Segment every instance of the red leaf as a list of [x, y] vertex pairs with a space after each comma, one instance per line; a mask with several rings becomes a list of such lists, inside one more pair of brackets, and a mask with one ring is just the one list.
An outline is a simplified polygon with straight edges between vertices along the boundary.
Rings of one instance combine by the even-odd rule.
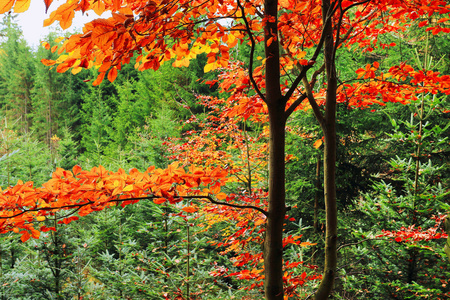
[[424, 27], [424, 26], [428, 25], [428, 21], [426, 20], [422, 21], [421, 21], [418, 26], [420, 27]]
[[49, 12], [48, 11], [48, 7], [49, 8], [53, 0], [44, 0], [44, 3], [46, 8], [45, 13]]

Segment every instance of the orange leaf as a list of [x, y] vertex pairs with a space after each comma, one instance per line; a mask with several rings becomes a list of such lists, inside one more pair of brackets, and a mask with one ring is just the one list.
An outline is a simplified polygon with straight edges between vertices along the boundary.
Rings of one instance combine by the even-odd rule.
[[323, 139], [319, 139], [313, 144], [314, 148], [318, 149], [322, 144], [323, 143], [322, 140]]
[[47, 66], [51, 66], [55, 64], [56, 62], [55, 60], [45, 59], [41, 59], [41, 63]]
[[28, 231], [22, 231], [21, 234], [22, 232], [21, 241], [24, 242], [25, 242], [31, 237]]
[[35, 239], [39, 239], [40, 235], [40, 231], [33, 229], [32, 230], [32, 237]]
[[113, 82], [116, 78], [118, 74], [117, 69], [118, 68], [114, 67], [109, 71], [108, 76], [108, 80], [111, 82]]
[[96, 14], [100, 16], [104, 12], [105, 12], [106, 7], [104, 1], [94, 1], [93, 5], [92, 3], [92, 8]]
[[167, 201], [166, 200], [165, 198], [156, 198], [158, 199], [153, 199], [153, 202], [156, 204], [161, 204]]
[[50, 48], [50, 44], [47, 42], [42, 42], [42, 46], [46, 49], [49, 50]]
[[79, 165], [75, 165], [72, 170], [73, 174], [74, 175], [75, 175], [79, 174], [82, 170], [82, 169]]
[[358, 76], [357, 78], [359, 79], [360, 78], [365, 74], [366, 70], [361, 68], [360, 68], [354, 72], [359, 75]]
[[103, 80], [105, 76], [105, 73], [99, 73], [99, 74], [96, 80], [92, 83], [94, 85], [92, 86], [96, 86], [100, 85], [100, 84]]
[[62, 29], [66, 29], [70, 27], [72, 23], [72, 19], [74, 18], [74, 11], [77, 7], [78, 5], [78, 1], [76, 1], [72, 3], [66, 3], [59, 6], [57, 10], [53, 11], [50, 15], [50, 18], [44, 20], [44, 27], [51, 25], [52, 23], [56, 21], [60, 21], [60, 25]]
[[214, 194], [218, 194], [220, 191], [221, 190], [220, 185], [216, 184], [210, 187], [210, 193]]
[[219, 192], [216, 196], [217, 199], [222, 200], [226, 199], [227, 197], [227, 195], [225, 193], [221, 192], [220, 194]]
[[6, 1], [2, 1], [1, 3], [0, 10], [0, 14], [7, 13], [5, 12], [11, 11], [9, 10], [13, 7], [15, 0], [8, 0]]
[[182, 208], [182, 210], [188, 213], [193, 213], [197, 211], [197, 208], [196, 208], [192, 206], [188, 206], [190, 207], [186, 207]]
[[265, 219], [257, 219], [254, 223], [255, 226], [258, 226], [265, 223]]

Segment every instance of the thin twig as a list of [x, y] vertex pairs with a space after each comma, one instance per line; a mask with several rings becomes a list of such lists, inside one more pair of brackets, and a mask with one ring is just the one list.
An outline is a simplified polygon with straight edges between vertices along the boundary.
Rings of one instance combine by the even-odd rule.
[[249, 24], [248, 21], [245, 16], [245, 12], [244, 8], [240, 2], [241, 1], [237, 0], [237, 4], [240, 9], [242, 14], [242, 18], [245, 24], [251, 43], [250, 55], [249, 64], [249, 74], [250, 80], [256, 92], [261, 98], [265, 103], [266, 101], [265, 97], [262, 93], [257, 85], [257, 84], [253, 76], [253, 61], [255, 48], [256, 44]]

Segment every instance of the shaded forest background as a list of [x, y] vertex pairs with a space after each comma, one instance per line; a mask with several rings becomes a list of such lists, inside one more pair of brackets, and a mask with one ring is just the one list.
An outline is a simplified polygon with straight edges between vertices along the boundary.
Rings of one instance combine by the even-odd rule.
[[[4, 17], [0, 27], [0, 187], [12, 186], [19, 180], [33, 180], [37, 186], [48, 180], [56, 168], [71, 169], [75, 164], [87, 169], [100, 165], [109, 170], [136, 168], [143, 171], [150, 166], [166, 167], [174, 161], [194, 163], [186, 157], [195, 149], [200, 163], [214, 157], [216, 164], [225, 156], [223, 163], [247, 173], [228, 188], [230, 193], [263, 193], [267, 187], [267, 170], [264, 153], [267, 139], [263, 125], [244, 120], [238, 120], [234, 133], [242, 139], [238, 147], [231, 150], [224, 141], [227, 131], [210, 137], [219, 124], [212, 118], [224, 104], [219, 101], [214, 105], [203, 100], [207, 97], [222, 97], [216, 84], [203, 83], [217, 77], [219, 73], [203, 74], [206, 56], [200, 56], [186, 68], [174, 68], [168, 63], [156, 71], [136, 72], [132, 63], [124, 68], [114, 83], [104, 82], [96, 88], [90, 83], [97, 77], [96, 70], [84, 70], [76, 74], [60, 73], [40, 63], [42, 58], [57, 59], [57, 54], [51, 51], [58, 34], [51, 34], [46, 38], [49, 48], [30, 49], [12, 15]], [[449, 125], [450, 108], [448, 96], [428, 94], [407, 105], [394, 104], [378, 105], [363, 109], [340, 104], [338, 115], [338, 193], [340, 217], [339, 222], [339, 271], [333, 299], [450, 299], [450, 273], [448, 260], [443, 250], [445, 239], [410, 241], [382, 238], [382, 230], [395, 231], [434, 228], [438, 216], [450, 210]], [[58, 223], [58, 216], [48, 220], [58, 231], [43, 234], [40, 239], [22, 243], [18, 235], [10, 234], [0, 236], [0, 299], [188, 299], [261, 299], [260, 282], [248, 274], [259, 267], [240, 264], [243, 254], [256, 255], [261, 252], [261, 241], [246, 230], [250, 223], [256, 228], [250, 213], [239, 212], [239, 216], [228, 217], [211, 210], [185, 215], [177, 207], [156, 205], [150, 201], [142, 201], [137, 204], [103, 211], [66, 225]], [[314, 291], [322, 265], [323, 225], [320, 142], [322, 135], [310, 110], [295, 112], [288, 124], [287, 161], [287, 199], [291, 209], [286, 224], [286, 234], [316, 245], [294, 243], [285, 248], [286, 258], [296, 263], [291, 275], [304, 279], [295, 284], [296, 294], [305, 297]], [[386, 47], [363, 53], [348, 48], [339, 52], [346, 64], [339, 66], [341, 84], [356, 79], [355, 69], [368, 63], [406, 62], [420, 69], [425, 65], [444, 74], [450, 74], [449, 38], [417, 33], [417, 25], [412, 25], [410, 31], [382, 37]], [[232, 54], [236, 60], [247, 58], [245, 46], [237, 46]], [[230, 240], [240, 240], [239, 247], [234, 247]]]

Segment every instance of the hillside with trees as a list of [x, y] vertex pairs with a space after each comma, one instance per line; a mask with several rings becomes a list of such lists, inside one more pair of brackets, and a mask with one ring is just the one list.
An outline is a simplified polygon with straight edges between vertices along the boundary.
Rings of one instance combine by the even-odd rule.
[[[450, 6], [444, 1], [243, 1], [69, 1], [63, 4], [43, 1], [53, 9], [44, 25], [55, 23], [67, 30], [76, 10], [100, 15], [78, 32], [61, 37], [51, 32], [36, 50], [27, 45], [15, 16], [27, 9], [29, 1], [0, 1], [0, 172], [0, 300], [13, 299], [271, 299], [450, 299], [450, 130]], [[112, 12], [111, 18], [101, 19], [104, 11]]]

